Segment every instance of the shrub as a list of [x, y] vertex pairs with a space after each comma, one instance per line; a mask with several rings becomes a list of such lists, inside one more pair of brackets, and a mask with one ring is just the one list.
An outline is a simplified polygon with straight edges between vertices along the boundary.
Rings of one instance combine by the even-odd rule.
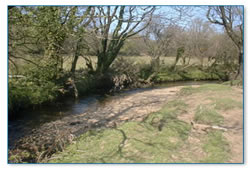
[[8, 100], [8, 107], [10, 114], [11, 115], [12, 115], [21, 109], [24, 109], [29, 107], [51, 102], [56, 100], [60, 94], [59, 89], [62, 88], [64, 79], [63, 76], [66, 76], [62, 73], [56, 77], [55, 76], [55, 75], [50, 68], [46, 67], [47, 68], [46, 72], [44, 69], [46, 68], [41, 69], [37, 68], [28, 68], [24, 74], [24, 78], [15, 78], [9, 79]]

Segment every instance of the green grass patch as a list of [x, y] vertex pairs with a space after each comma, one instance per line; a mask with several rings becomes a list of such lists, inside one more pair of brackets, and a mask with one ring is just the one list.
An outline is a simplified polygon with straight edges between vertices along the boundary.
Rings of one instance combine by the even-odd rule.
[[108, 130], [96, 131], [90, 131], [87, 133], [78, 138], [76, 143], [74, 144], [69, 145], [64, 151], [57, 154], [55, 156], [50, 162], [57, 163], [93, 163], [93, 162], [97, 163], [101, 163], [106, 162], [102, 159], [112, 156], [112, 154], [116, 153], [120, 144], [122, 140], [122, 135], [119, 131], [112, 129], [106, 129]]
[[201, 85], [198, 89], [202, 92], [203, 91], [226, 91], [231, 90], [233, 89], [229, 86], [227, 86], [220, 84], [203, 84], [205, 85]]
[[204, 144], [202, 148], [206, 153], [207, 157], [200, 162], [204, 163], [222, 163], [228, 160], [229, 159], [230, 151], [229, 145], [225, 138], [223, 137], [223, 133], [220, 131], [210, 131], [205, 139], [205, 140]]
[[128, 139], [126, 145], [122, 151], [124, 156], [128, 160], [124, 162], [139, 163], [158, 163], [171, 162], [171, 154], [177, 150], [183, 143], [183, 141], [187, 138], [191, 128], [189, 124], [179, 121], [169, 121], [169, 123], [164, 125], [160, 131], [158, 128], [145, 123], [139, 123], [132, 122], [124, 124], [121, 128], [127, 135]]
[[157, 112], [153, 114], [150, 114], [146, 120], [144, 120], [148, 123], [152, 124], [156, 124], [160, 122], [166, 122], [168, 120], [173, 119], [177, 119], [177, 116], [183, 113], [185, 113], [185, 110], [188, 106], [184, 101], [180, 100], [176, 99], [178, 100], [173, 100], [167, 103], [166, 105], [162, 107], [162, 109]]
[[184, 80], [182, 76], [181, 76], [177, 73], [171, 72], [173, 73], [169, 72], [163, 72], [165, 73], [160, 73], [156, 76], [154, 80], [157, 82], [164, 82], [179, 81]]
[[218, 113], [215, 109], [211, 108], [208, 107], [203, 105], [199, 105], [196, 110], [195, 116], [194, 119], [197, 123], [201, 123], [211, 125], [218, 125], [222, 124], [224, 120], [223, 116]]
[[176, 69], [174, 70], [169, 66], [161, 66], [160, 71], [156, 76], [154, 80], [156, 82], [166, 82], [177, 81], [192, 80], [196, 81], [205, 80], [220, 80], [221, 78], [216, 74], [205, 69], [201, 69], [201, 68], [196, 66], [190, 67], [184, 70], [182, 70], [183, 66], [176, 66]]
[[220, 78], [216, 75], [212, 73], [205, 71], [207, 70], [202, 70], [195, 67], [193, 67], [187, 70], [183, 73], [180, 73], [182, 76], [183, 77], [188, 80], [219, 80]]
[[230, 98], [210, 98], [213, 102], [214, 108], [220, 110], [228, 110], [236, 108], [241, 108], [243, 107], [243, 103], [232, 99]]
[[212, 91], [212, 92], [216, 91], [216, 93], [220, 92], [224, 93], [225, 91], [229, 91], [233, 89], [229, 86], [220, 84], [203, 84], [205, 85], [200, 85], [200, 87], [190, 87], [192, 86], [182, 88], [180, 92], [181, 95], [190, 95], [196, 93], [200, 93]]

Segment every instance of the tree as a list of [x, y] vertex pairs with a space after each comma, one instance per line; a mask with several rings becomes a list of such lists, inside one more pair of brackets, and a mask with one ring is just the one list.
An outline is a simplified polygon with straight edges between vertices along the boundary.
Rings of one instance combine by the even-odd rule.
[[160, 15], [154, 15], [153, 20], [145, 31], [144, 41], [147, 47], [148, 51], [148, 55], [151, 56], [152, 60], [151, 63], [155, 71], [159, 69], [160, 61], [160, 57], [166, 55], [168, 50], [168, 47], [171, 41], [172, 41], [175, 34], [174, 32], [174, 28], [175, 26], [168, 22], [162, 19]]
[[113, 6], [115, 7], [107, 6], [105, 7], [101, 6], [92, 8], [95, 14], [92, 18], [91, 26], [89, 28], [91, 37], [89, 42], [92, 46], [97, 57], [97, 67], [95, 73], [99, 74], [103, 74], [107, 71], [109, 67], [115, 59], [124, 43], [127, 39], [137, 34], [143, 30], [148, 26], [151, 21], [153, 12], [155, 11], [155, 7], [147, 6], [143, 7], [129, 6]]
[[[75, 77], [75, 69], [79, 56], [82, 55], [81, 51], [84, 45], [83, 37], [85, 36], [85, 28], [90, 22], [90, 15], [91, 6], [87, 7], [68, 6], [60, 7], [52, 6], [46, 7], [42, 6], [28, 7], [19, 7], [9, 9], [9, 60], [16, 68], [18, 64], [12, 59], [20, 59], [33, 64], [39, 68], [35, 71], [42, 74], [37, 75], [40, 76], [45, 73], [49, 81], [56, 81], [61, 78], [64, 72], [63, 70], [64, 58], [62, 54], [66, 52], [65, 46], [68, 39], [72, 37], [71, 41], [73, 57], [71, 69], [71, 75], [70, 73], [71, 83], [74, 88], [76, 98], [78, 94], [74, 81]], [[37, 52], [38, 56], [35, 55]]]
[[188, 31], [188, 36], [187, 49], [189, 48], [189, 52], [192, 53], [190, 54], [200, 60], [201, 65], [203, 66], [204, 62], [203, 62], [206, 57], [208, 57], [210, 50], [209, 52], [210, 45], [211, 47], [210, 41], [211, 43], [211, 37], [212, 37], [214, 32], [212, 28], [211, 29], [210, 24], [209, 22], [205, 22], [201, 19], [200, 18], [196, 18], [192, 20], [192, 23]]
[[[62, 50], [62, 46], [67, 36], [68, 25], [69, 17], [72, 13], [72, 9], [75, 7], [49, 7], [39, 6], [37, 7], [18, 7], [10, 9], [9, 20], [9, 58], [20, 58], [27, 61], [27, 57], [22, 57], [30, 55], [33, 58], [36, 52], [40, 53], [39, 50], [42, 51], [43, 60], [39, 61], [39, 66], [45, 65], [49, 65], [54, 68], [54, 72], [55, 78], [60, 68], [62, 69], [63, 59], [60, 54]], [[32, 61], [31, 57], [30, 61]]]
[[240, 75], [242, 79], [243, 63], [243, 8], [240, 6], [217, 6], [215, 7], [209, 7], [207, 13], [207, 17], [210, 22], [219, 25], [223, 26], [227, 34], [238, 48], [238, 69], [234, 79], [235, 79]]

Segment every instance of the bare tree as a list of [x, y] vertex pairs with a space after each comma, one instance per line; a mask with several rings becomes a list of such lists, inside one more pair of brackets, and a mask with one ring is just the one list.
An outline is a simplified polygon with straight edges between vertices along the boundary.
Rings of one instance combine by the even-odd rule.
[[143, 30], [148, 26], [151, 21], [153, 12], [155, 11], [155, 7], [147, 6], [113, 6], [115, 7], [107, 6], [100, 6], [93, 8], [95, 14], [92, 18], [91, 27], [89, 27], [89, 35], [93, 37], [89, 39], [93, 42], [89, 42], [94, 50], [98, 60], [97, 63], [96, 73], [105, 73], [114, 60], [117, 56], [121, 48], [124, 44], [125, 40], [137, 34]]
[[167, 53], [170, 42], [173, 39], [174, 35], [174, 27], [176, 26], [169, 24], [171, 23], [164, 21], [166, 20], [162, 20], [160, 15], [155, 15], [152, 21], [148, 27], [145, 31], [144, 36], [144, 43], [145, 43], [147, 47], [148, 55], [151, 56], [151, 63], [155, 71], [159, 68], [160, 62], [160, 57], [165, 56]]
[[207, 13], [207, 17], [210, 22], [216, 24], [223, 26], [226, 31], [227, 34], [238, 48], [238, 63], [239, 67], [238, 68], [237, 73], [234, 79], [236, 79], [240, 74], [242, 78], [242, 74], [243, 68], [242, 70], [243, 60], [243, 7], [239, 6], [218, 6], [214, 7], [209, 7]]
[[196, 18], [192, 20], [192, 23], [188, 31], [188, 45], [187, 45], [192, 56], [193, 56], [200, 60], [200, 63], [203, 67], [204, 62], [203, 62], [206, 57], [208, 57], [209, 49], [211, 45], [210, 42], [210, 40], [214, 32], [212, 28], [211, 29], [210, 24], [209, 22], [205, 22], [201, 19], [200, 18]]
[[[152, 22], [146, 30], [145, 35], [144, 41], [148, 48], [148, 53], [152, 58], [152, 66], [154, 66], [154, 69], [158, 69], [160, 62], [160, 57], [166, 56], [170, 54], [177, 53], [184, 50], [184, 42], [182, 37], [189, 20], [192, 18], [192, 13], [193, 9], [192, 7], [178, 6], [171, 7], [167, 7], [164, 12], [159, 12], [153, 16]], [[172, 68], [174, 69], [181, 55], [177, 55], [176, 60]]]

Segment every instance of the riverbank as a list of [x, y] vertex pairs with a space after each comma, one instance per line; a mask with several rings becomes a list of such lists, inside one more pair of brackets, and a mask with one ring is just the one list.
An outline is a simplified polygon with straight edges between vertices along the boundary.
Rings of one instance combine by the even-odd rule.
[[[163, 88], [137, 91], [136, 93], [125, 93], [120, 96], [116, 96], [100, 104], [104, 106], [94, 111], [90, 110], [82, 114], [69, 116], [53, 122], [45, 124], [40, 128], [35, 130], [29, 135], [18, 143], [18, 147], [10, 152], [10, 162], [65, 162], [69, 163], [74, 162], [107, 162], [122, 162], [126, 163], [133, 162], [234, 162], [240, 162], [241, 157], [235, 158], [231, 157], [233, 152], [241, 152], [242, 143], [236, 143], [242, 141], [242, 108], [242, 89], [223, 85], [212, 84], [182, 88], [181, 87]], [[226, 132], [219, 130], [211, 129], [207, 131], [197, 130], [191, 125], [191, 121], [198, 125], [219, 126], [226, 127]], [[205, 106], [208, 115], [216, 119], [209, 123], [204, 115], [200, 106]], [[203, 154], [203, 158], [198, 155], [192, 159], [195, 148]], [[186, 155], [184, 158], [180, 158], [182, 154], [177, 154], [187, 146]], [[199, 147], [192, 148], [191, 143], [196, 140]], [[221, 155], [219, 158], [211, 159], [216, 155]], [[223, 146], [218, 147], [216, 143], [220, 142]], [[226, 97], [221, 100], [221, 94]], [[158, 151], [164, 149], [164, 154]], [[236, 106], [231, 104], [236, 102]], [[231, 136], [231, 140], [226, 138]], [[233, 108], [234, 112], [230, 112]], [[231, 148], [236, 146], [239, 148]]]
[[241, 163], [243, 154], [242, 125], [242, 90], [223, 85], [210, 84], [212, 85], [203, 85], [196, 87], [188, 87], [182, 88], [174, 98], [170, 101], [160, 110], [150, 114], [142, 120], [130, 120], [116, 127], [89, 132], [77, 138], [73, 144], [67, 146], [65, 150], [54, 155], [49, 160], [50, 163], [186, 163]]
[[[161, 67], [157, 73], [153, 70], [152, 66], [140, 64], [132, 67], [129, 63], [126, 63], [127, 71], [115, 70], [111, 71], [101, 77], [95, 77], [94, 75], [86, 73], [85, 71], [77, 73], [76, 72], [74, 84], [73, 84], [68, 72], [62, 72], [61, 76], [55, 80], [48, 79], [45, 75], [36, 74], [34, 75], [30, 73], [25, 77], [16, 79], [9, 79], [8, 107], [8, 113], [9, 119], [14, 119], [19, 116], [19, 113], [24, 113], [28, 110], [51, 105], [53, 106], [58, 103], [71, 97], [73, 101], [75, 92], [73, 87], [75, 86], [78, 93], [78, 97], [87, 96], [95, 94], [109, 94], [113, 92], [118, 92], [125, 89], [132, 89], [150, 87], [154, 85], [174, 82], [191, 81], [216, 81], [227, 80], [225, 73], [216, 71], [217, 72], [212, 71], [207, 68], [203, 68], [196, 66], [191, 66], [181, 71], [182, 67], [176, 66], [176, 70], [173, 70], [169, 67]], [[138, 68], [137, 70], [131, 69], [135, 67]], [[42, 76], [42, 81], [39, 77]]]

